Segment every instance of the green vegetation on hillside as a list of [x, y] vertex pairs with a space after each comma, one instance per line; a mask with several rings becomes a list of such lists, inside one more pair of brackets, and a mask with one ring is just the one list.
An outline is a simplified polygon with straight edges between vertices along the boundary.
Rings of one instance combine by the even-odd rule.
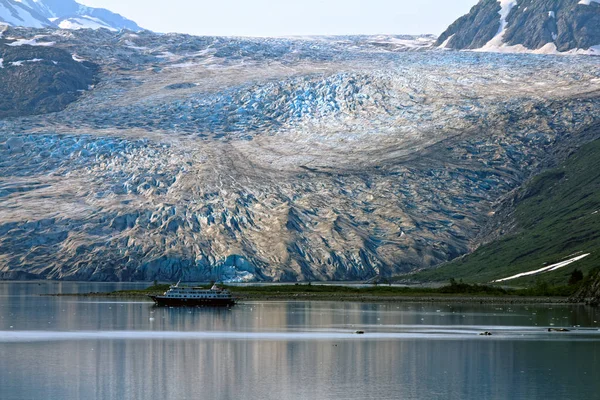
[[447, 281], [452, 278], [463, 279], [468, 282], [489, 282], [556, 263], [579, 254], [591, 253], [588, 257], [555, 271], [509, 281], [505, 283], [529, 286], [539, 278], [552, 285], [566, 285], [575, 268], [587, 274], [593, 267], [600, 266], [600, 140], [596, 140], [571, 155], [560, 167], [542, 174], [531, 180], [519, 193], [514, 214], [518, 229], [517, 233], [483, 246], [470, 255], [446, 264], [437, 269], [421, 272], [411, 277], [419, 281]]
[[[385, 285], [373, 285], [366, 287], [314, 284], [293, 284], [281, 285], [277, 284], [271, 285], [241, 285], [237, 286], [220, 285], [223, 289], [228, 289], [237, 295], [255, 297], [281, 295], [287, 295], [292, 296], [297, 294], [332, 295], [372, 295], [383, 296], [449, 294], [494, 295], [504, 295], [508, 292], [498, 287], [479, 285], [471, 285], [452, 281], [449, 285], [437, 288], [429, 287], [404, 287]], [[130, 296], [142, 296], [162, 293], [169, 289], [170, 284], [155, 284], [144, 289], [122, 290], [105, 294], [125, 297]], [[201, 286], [207, 289], [213, 285], [211, 284]]]
[[[230, 286], [222, 285], [222, 287], [230, 290], [237, 299], [263, 300], [318, 300], [369, 301], [434, 300], [448, 300], [455, 299], [461, 301], [492, 299], [500, 299], [505, 298], [510, 301], [516, 298], [557, 297], [569, 297], [579, 289], [579, 284], [570, 286], [553, 287], [543, 283], [529, 289], [506, 289], [498, 286], [470, 284], [459, 281], [451, 280], [447, 285], [439, 287], [404, 287], [384, 285], [373, 285], [366, 287], [314, 284], [262, 285], [250, 285]], [[168, 284], [155, 284], [147, 288], [136, 290], [125, 290], [106, 293], [88, 293], [80, 296], [121, 297], [143, 297], [160, 294], [169, 288]], [[208, 289], [213, 285], [204, 285]]]

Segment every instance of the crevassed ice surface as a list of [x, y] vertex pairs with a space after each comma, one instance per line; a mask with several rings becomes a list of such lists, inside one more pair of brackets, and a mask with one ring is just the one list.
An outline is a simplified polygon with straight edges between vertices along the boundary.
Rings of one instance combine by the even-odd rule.
[[422, 50], [430, 38], [384, 37], [353, 37], [310, 39], [235, 39], [127, 33], [49, 31], [46, 40], [73, 53], [76, 60], [85, 59], [101, 65], [100, 82], [60, 113], [0, 120], [0, 271], [25, 271], [39, 277], [102, 280], [163, 279], [222, 280], [366, 279], [432, 266], [463, 254], [477, 245], [481, 231], [498, 201], [566, 149], [594, 138], [594, 132], [586, 128], [598, 122], [599, 58], [487, 54]]

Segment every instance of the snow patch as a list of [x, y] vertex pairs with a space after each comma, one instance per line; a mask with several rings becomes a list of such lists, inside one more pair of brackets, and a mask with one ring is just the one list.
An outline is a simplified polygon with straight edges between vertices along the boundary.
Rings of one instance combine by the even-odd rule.
[[522, 273], [505, 278], [492, 281], [495, 283], [502, 282], [526, 276], [534, 275], [542, 273], [549, 272], [557, 270], [582, 259], [590, 255], [590, 253], [584, 254], [555, 264], [532, 271]]
[[580, 0], [578, 4], [583, 5], [591, 5], [591, 1], [592, 2], [600, 3], [600, 0]]
[[62, 20], [58, 25], [61, 29], [75, 30], [84, 29], [98, 29], [102, 28], [107, 29], [111, 31], [118, 31], [101, 20], [90, 16], [85, 15], [80, 17], [70, 18]]
[[550, 42], [538, 49], [533, 50], [519, 44], [517, 45], [511, 45], [503, 44], [500, 46], [493, 46], [472, 50], [463, 50], [466, 51], [499, 53], [521, 54], [530, 54], [553, 55], [592, 55], [600, 56], [600, 45], [591, 47], [588, 49], [574, 49], [563, 52], [558, 51], [555, 43]]
[[72, 54], [72, 59], [77, 62], [84, 62], [88, 60], [85, 59], [80, 57], [76, 54]]
[[596, 45], [598, 46], [593, 46], [591, 47], [587, 50], [581, 50], [586, 52], [586, 54], [596, 55], [600, 55], [600, 45]]
[[128, 48], [135, 50], [149, 50], [149, 48], [144, 46], [138, 46], [133, 42], [130, 40], [125, 40], [124, 43]]
[[42, 16], [57, 17], [54, 11], [44, 3], [44, 0], [17, 0], [31, 9], [37, 12]]
[[558, 51], [555, 43], [548, 43], [539, 49], [532, 51], [532, 53], [537, 54], [556, 54], [560, 53]]
[[447, 38], [443, 43], [438, 46], [438, 48], [443, 49], [447, 48], [447, 46], [449, 42], [454, 36], [456, 34], [453, 34]]
[[13, 66], [21, 66], [25, 63], [34, 63], [43, 61], [43, 59], [34, 58], [36, 59], [25, 60], [21, 60], [13, 62], [10, 62], [10, 65]]
[[0, 68], [4, 68], [3, 59], [4, 58], [0, 58]]
[[499, 4], [500, 2], [501, 9], [499, 13], [501, 17], [501, 27], [499, 31], [499, 32], [503, 31], [506, 27], [506, 20], [512, 9], [514, 7], [518, 4], [516, 0], [498, 0]]
[[26, 45], [35, 46], [43, 46], [47, 47], [54, 46], [56, 42], [37, 42], [37, 40], [46, 36], [37, 36], [32, 39], [17, 39], [16, 41], [12, 43], [8, 43], [7, 45], [13, 47]]
[[517, 4], [517, 0], [498, 0], [502, 9], [499, 11], [500, 19], [500, 27], [495, 37], [493, 38], [480, 49], [478, 50], [485, 51], [488, 49], [497, 48], [503, 46], [503, 38], [506, 32], [507, 22], [507, 18], [511, 11]]

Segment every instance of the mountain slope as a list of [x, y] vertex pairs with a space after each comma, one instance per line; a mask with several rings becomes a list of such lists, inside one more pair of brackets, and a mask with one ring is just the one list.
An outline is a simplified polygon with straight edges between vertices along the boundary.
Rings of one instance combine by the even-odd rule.
[[0, 23], [3, 23], [15, 26], [24, 26], [36, 28], [49, 27], [55, 26], [45, 16], [37, 12], [23, 3], [12, 0], [0, 0]]
[[134, 31], [143, 30], [136, 23], [108, 10], [84, 6], [73, 0], [0, 0], [0, 20], [10, 25], [39, 28], [44, 27], [59, 27], [65, 29], [80, 29], [87, 28], [94, 29], [103, 28], [116, 31], [123, 29]]
[[564, 52], [573, 52], [595, 54], [600, 54], [600, 4], [594, 0], [481, 0], [468, 14], [458, 19], [438, 38], [437, 46], [454, 49], [477, 49], [487, 51], [516, 52], [534, 51], [543, 53]]
[[16, 46], [0, 45], [0, 111], [0, 118], [22, 115], [28, 115], [60, 111], [77, 98], [95, 82], [96, 68], [92, 63], [75, 61], [71, 53], [51, 46], [44, 46], [42, 42], [37, 45]]
[[[495, 220], [496, 230], [509, 231], [496, 240], [481, 247], [471, 254], [434, 270], [419, 274], [418, 279], [443, 281], [453, 278], [477, 282], [488, 282], [535, 270], [583, 255], [589, 255], [554, 271], [535, 274], [515, 280], [503, 281], [509, 283], [531, 281], [541, 277], [558, 284], [565, 284], [571, 271], [576, 268], [585, 272], [600, 265], [600, 190], [600, 141], [597, 140], [583, 147], [572, 155], [559, 167], [539, 175], [526, 185], [507, 206], [503, 216]], [[600, 130], [598, 125], [594, 130]]]

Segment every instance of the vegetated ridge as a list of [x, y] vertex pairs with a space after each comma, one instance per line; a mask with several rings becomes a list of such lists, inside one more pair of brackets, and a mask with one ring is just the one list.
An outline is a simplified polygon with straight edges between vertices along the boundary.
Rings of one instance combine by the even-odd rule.
[[417, 274], [418, 279], [426, 280], [445, 281], [451, 278], [462, 279], [468, 282], [489, 282], [529, 271], [533, 271], [585, 254], [589, 255], [562, 268], [552, 271], [534, 274], [502, 283], [515, 285], [531, 284], [540, 279], [553, 284], [566, 284], [575, 268], [587, 274], [600, 265], [600, 141], [596, 140], [575, 151], [559, 166], [535, 177], [506, 201], [487, 227], [490, 237], [498, 238], [483, 245], [472, 253], [433, 270]]

